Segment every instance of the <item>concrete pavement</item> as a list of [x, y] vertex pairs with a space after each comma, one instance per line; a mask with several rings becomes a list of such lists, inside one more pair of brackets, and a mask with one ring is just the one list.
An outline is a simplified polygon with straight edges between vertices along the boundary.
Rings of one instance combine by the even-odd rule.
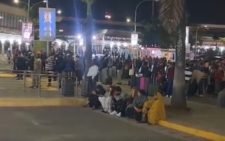
[[139, 124], [133, 121], [128, 121], [123, 119], [117, 118], [99, 113], [86, 108], [36, 108], [14, 109], [0, 109], [0, 140], [5, 141], [191, 141], [201, 141], [201, 139], [192, 137], [172, 131], [166, 130], [162, 128], [156, 126], [152, 126]]

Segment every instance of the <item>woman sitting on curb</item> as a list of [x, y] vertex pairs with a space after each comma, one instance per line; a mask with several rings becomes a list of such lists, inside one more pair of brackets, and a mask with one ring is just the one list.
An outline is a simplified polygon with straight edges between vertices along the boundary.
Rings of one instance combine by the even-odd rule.
[[166, 118], [165, 106], [164, 99], [160, 91], [158, 91], [154, 97], [147, 101], [145, 103], [142, 110], [143, 116], [143, 117], [147, 117], [147, 121], [148, 123], [153, 125], [158, 124], [159, 121], [161, 120], [165, 120]]

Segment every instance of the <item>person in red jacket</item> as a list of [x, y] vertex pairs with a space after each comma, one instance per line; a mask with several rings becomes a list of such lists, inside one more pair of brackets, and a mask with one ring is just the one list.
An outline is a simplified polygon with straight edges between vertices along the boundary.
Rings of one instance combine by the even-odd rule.
[[222, 67], [218, 67], [215, 72], [214, 74], [215, 86], [215, 92], [216, 94], [222, 90], [223, 86], [221, 85], [223, 85], [222, 81], [223, 82], [224, 75], [224, 71], [223, 71]]

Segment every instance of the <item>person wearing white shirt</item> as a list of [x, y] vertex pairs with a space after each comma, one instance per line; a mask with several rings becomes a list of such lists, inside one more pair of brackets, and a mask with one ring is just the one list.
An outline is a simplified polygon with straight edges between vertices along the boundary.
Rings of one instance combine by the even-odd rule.
[[93, 63], [91, 67], [90, 65], [87, 75], [88, 79], [88, 94], [89, 94], [93, 91], [94, 91], [96, 86], [97, 76], [99, 72], [99, 67], [95, 64], [97, 63]]

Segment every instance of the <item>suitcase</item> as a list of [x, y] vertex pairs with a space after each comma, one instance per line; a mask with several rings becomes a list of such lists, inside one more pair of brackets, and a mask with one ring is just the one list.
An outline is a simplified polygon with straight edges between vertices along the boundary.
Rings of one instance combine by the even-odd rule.
[[148, 78], [142, 77], [140, 79], [140, 90], [144, 90], [147, 94], [149, 86], [149, 82]]

